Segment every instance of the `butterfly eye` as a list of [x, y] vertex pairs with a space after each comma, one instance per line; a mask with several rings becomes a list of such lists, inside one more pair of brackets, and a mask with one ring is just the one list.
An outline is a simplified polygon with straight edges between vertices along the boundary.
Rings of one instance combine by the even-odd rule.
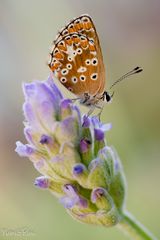
[[74, 84], [78, 82], [77, 76], [76, 78], [75, 76], [71, 78], [71, 79]]
[[68, 74], [68, 70], [69, 69], [65, 68], [61, 70], [61, 74], [63, 75], [67, 75]]
[[93, 80], [97, 80], [98, 76], [98, 74], [97, 73], [93, 73], [92, 75], [91, 73], [91, 79]]
[[81, 81], [85, 81], [86, 80], [86, 76], [85, 75], [81, 75], [80, 78]]
[[87, 64], [85, 65], [90, 65], [91, 62], [90, 59], [86, 59], [85, 63]]
[[65, 77], [61, 77], [60, 81], [63, 83], [67, 82], [67, 79]]
[[98, 59], [97, 58], [93, 58], [91, 62], [92, 62], [92, 65], [97, 66], [98, 63]]
[[80, 54], [78, 55], [82, 54], [82, 49], [81, 48], [77, 48], [77, 54]]

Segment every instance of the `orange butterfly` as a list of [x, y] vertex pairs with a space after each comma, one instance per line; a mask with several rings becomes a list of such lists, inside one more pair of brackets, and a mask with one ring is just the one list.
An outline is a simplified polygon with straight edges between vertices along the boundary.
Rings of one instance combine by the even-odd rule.
[[[93, 22], [90, 16], [85, 14], [73, 20], [60, 31], [53, 45], [52, 49], [50, 53], [50, 59], [48, 63], [50, 68], [61, 83], [70, 91], [75, 94], [82, 104], [92, 107], [90, 113], [97, 107], [98, 108], [103, 109], [98, 103], [105, 101], [109, 102], [111, 99], [111, 97], [107, 91], [105, 91], [105, 71], [101, 49], [98, 36]], [[138, 66], [131, 71], [124, 75], [113, 84], [112, 84], [111, 88], [118, 82], [127, 77], [135, 73], [142, 71]]]

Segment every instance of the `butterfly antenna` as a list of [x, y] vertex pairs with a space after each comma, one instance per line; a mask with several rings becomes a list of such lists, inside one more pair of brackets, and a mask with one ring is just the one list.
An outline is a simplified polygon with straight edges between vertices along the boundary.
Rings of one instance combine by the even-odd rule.
[[126, 78], [130, 77], [130, 76], [135, 74], [138, 73], [142, 72], [143, 70], [143, 69], [139, 67], [135, 67], [135, 68], [128, 72], [122, 76], [111, 85], [110, 89], [116, 85], [116, 84], [120, 82]]

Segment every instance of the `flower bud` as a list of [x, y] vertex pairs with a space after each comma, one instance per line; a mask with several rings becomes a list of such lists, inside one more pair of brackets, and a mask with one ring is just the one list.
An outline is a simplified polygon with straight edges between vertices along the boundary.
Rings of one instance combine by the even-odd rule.
[[45, 176], [39, 176], [41, 177], [37, 177], [35, 180], [34, 185], [38, 187], [43, 189], [47, 189], [48, 188], [50, 183], [49, 182], [49, 178], [48, 178]]
[[23, 89], [25, 97], [25, 101], [23, 108], [25, 119], [25, 127], [24, 132], [28, 144], [24, 144], [17, 142], [16, 152], [21, 156], [29, 157], [37, 171], [43, 175], [35, 179], [35, 186], [48, 190], [55, 196], [56, 196], [72, 217], [82, 222], [96, 225], [113, 226], [120, 221], [119, 214], [124, 206], [125, 196], [125, 181], [123, 171], [117, 154], [114, 149], [106, 145], [105, 132], [111, 129], [111, 124], [102, 124], [97, 117], [90, 117], [85, 115], [82, 117], [78, 107], [74, 105], [70, 99], [64, 99], [61, 93], [50, 76], [48, 80], [43, 82], [37, 81], [23, 85]]

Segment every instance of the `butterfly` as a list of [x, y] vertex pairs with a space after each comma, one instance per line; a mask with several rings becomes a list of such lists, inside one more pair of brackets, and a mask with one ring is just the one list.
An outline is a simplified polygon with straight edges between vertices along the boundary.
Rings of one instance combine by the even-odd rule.
[[[85, 14], [81, 16], [76, 18], [69, 22], [59, 33], [56, 38], [53, 42], [50, 53], [50, 57], [48, 65], [57, 78], [63, 85], [65, 87], [74, 94], [75, 94], [82, 104], [86, 106], [91, 106], [89, 114], [91, 114], [95, 108], [100, 108], [102, 111], [102, 106], [98, 103], [105, 102], [109, 102], [112, 97], [106, 90], [105, 81], [105, 70], [101, 48], [97, 32], [94, 24], [92, 19], [89, 15]], [[124, 75], [114, 83], [111, 87], [112, 87], [127, 76], [129, 76], [136, 72], [141, 71], [141, 70], [138, 66], [131, 71]]]

